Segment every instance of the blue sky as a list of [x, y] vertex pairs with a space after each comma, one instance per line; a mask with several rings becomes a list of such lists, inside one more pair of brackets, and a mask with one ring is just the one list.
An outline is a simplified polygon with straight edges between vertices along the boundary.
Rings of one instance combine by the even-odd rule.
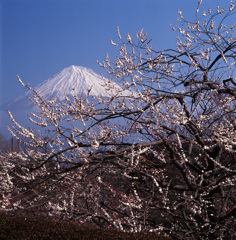
[[[169, 26], [170, 23], [175, 24], [178, 16], [177, 8], [181, 9], [185, 18], [194, 19], [197, 0], [0, 0], [0, 44], [1, 61], [0, 68], [0, 105], [4, 104], [23, 94], [25, 90], [18, 82], [16, 76], [17, 72], [25, 83], [29, 83], [33, 87], [56, 74], [69, 65], [76, 65], [91, 68], [98, 73], [102, 72], [95, 60], [103, 61], [107, 53], [114, 58], [117, 54], [114, 47], [110, 43], [110, 39], [117, 40], [116, 24], [120, 26], [121, 35], [125, 36], [128, 31], [132, 36], [143, 27], [152, 41], [153, 48], [159, 50], [167, 48], [174, 48], [176, 33], [171, 30]], [[210, 0], [203, 0], [204, 7], [210, 7], [215, 8], [218, 2], [225, 5], [230, 1]]]

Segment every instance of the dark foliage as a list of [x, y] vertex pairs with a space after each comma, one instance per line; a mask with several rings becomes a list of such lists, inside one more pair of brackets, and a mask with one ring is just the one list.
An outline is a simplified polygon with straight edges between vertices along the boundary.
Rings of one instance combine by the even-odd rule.
[[21, 215], [16, 215], [13, 213], [0, 213], [0, 239], [4, 239], [11, 240], [15, 239], [22, 240], [40, 239], [41, 240], [45, 239], [50, 240], [56, 239], [57, 240], [61, 239], [65, 240], [68, 239], [91, 240], [102, 240], [107, 239], [111, 240], [113, 239], [120, 240], [124, 239], [129, 240], [141, 240], [145, 239], [154, 240], [167, 240], [171, 239], [157, 234], [157, 233], [144, 232], [140, 233], [127, 233], [111, 230], [97, 228], [85, 226], [82, 226], [75, 222], [67, 222], [59, 221], [52, 219], [48, 219], [40, 217], [25, 216]]

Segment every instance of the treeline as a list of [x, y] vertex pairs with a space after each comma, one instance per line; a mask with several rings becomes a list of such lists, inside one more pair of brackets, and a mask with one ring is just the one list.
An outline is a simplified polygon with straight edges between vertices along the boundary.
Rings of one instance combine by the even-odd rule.
[[9, 139], [7, 138], [0, 132], [0, 151], [1, 153], [8, 152], [18, 152], [20, 149], [20, 141], [13, 138], [13, 137]]

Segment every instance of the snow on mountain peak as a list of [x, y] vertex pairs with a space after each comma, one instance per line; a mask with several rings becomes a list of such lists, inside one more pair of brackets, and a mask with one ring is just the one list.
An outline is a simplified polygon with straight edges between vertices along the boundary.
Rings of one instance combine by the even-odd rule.
[[[60, 72], [49, 79], [43, 82], [34, 88], [42, 97], [48, 100], [55, 98], [61, 101], [65, 100], [65, 96], [77, 96], [79, 97], [83, 94], [88, 94], [89, 89], [89, 95], [94, 96], [111, 97], [112, 93], [117, 93], [116, 90], [120, 91], [119, 92], [119, 96], [125, 96], [132, 94], [129, 90], [125, 90], [120, 86], [114, 82], [110, 82], [114, 89], [107, 91], [105, 85], [106, 80], [92, 70], [86, 67], [76, 66], [72, 65], [64, 69]], [[5, 110], [9, 109], [18, 120], [20, 119], [19, 124], [24, 124], [27, 120], [26, 116], [31, 112], [39, 111], [38, 109], [28, 98], [33, 99], [33, 93], [29, 89], [24, 95], [20, 96], [11, 102], [5, 105], [0, 107], [0, 114], [2, 118], [0, 122], [0, 128], [2, 132], [1, 123], [2, 121], [2, 125], [9, 125], [9, 117]]]
[[35, 88], [36, 91], [45, 98], [54, 97], [58, 98], [59, 100], [63, 100], [66, 95], [70, 95], [75, 96], [73, 95], [87, 94], [88, 90], [91, 89], [90, 94], [95, 96], [99, 95], [104, 97], [108, 97], [110, 95], [106, 91], [104, 87], [104, 80], [101, 76], [97, 74], [92, 70], [88, 68], [77, 66], [72, 65], [64, 69], [58, 74], [52, 78], [47, 80]]
[[[129, 96], [130, 92], [128, 90], [124, 90], [116, 83], [112, 82], [114, 89], [107, 92], [105, 85], [106, 80], [92, 70], [88, 68], [80, 66], [71, 65], [71, 66], [65, 68], [60, 72], [49, 79], [43, 82], [34, 88], [41, 96], [47, 99], [55, 98], [59, 100], [64, 100], [66, 96], [79, 96], [82, 94], [87, 94], [90, 89], [89, 95], [95, 96], [110, 97], [112, 93], [113, 93], [118, 89], [122, 93]], [[26, 98], [32, 98], [33, 94], [30, 90], [23, 95], [19, 97], [13, 101], [10, 105], [18, 104], [22, 106], [30, 106], [31, 102]]]

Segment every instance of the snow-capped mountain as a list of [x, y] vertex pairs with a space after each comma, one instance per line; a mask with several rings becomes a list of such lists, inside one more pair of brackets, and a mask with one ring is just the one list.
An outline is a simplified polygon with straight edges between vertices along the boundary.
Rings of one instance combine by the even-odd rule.
[[[105, 85], [106, 80], [92, 70], [88, 68], [77, 66], [72, 65], [62, 70], [62, 71], [51, 78], [43, 82], [34, 88], [43, 98], [50, 100], [52, 97], [62, 101], [64, 100], [66, 96], [70, 97], [77, 96], [81, 97], [81, 94], [88, 94], [88, 90], [90, 96], [95, 96], [110, 97], [117, 89], [123, 97], [131, 94], [131, 92], [127, 90], [122, 89], [116, 82], [112, 82], [113, 89], [108, 91]], [[8, 104], [0, 107], [0, 132], [5, 132], [6, 126], [11, 124], [10, 118], [7, 113], [7, 109], [11, 111], [13, 115], [19, 123], [25, 125], [27, 121], [27, 116], [32, 112], [37, 111], [37, 107], [27, 98], [33, 98], [33, 93], [29, 89], [24, 95], [20, 96]]]
[[[53, 97], [59, 100], [65, 99], [65, 96], [78, 96], [82, 94], [87, 94], [89, 89], [89, 95], [96, 96], [108, 97], [112, 95], [112, 90], [108, 91], [105, 86], [105, 80], [99, 75], [92, 70], [88, 68], [77, 66], [72, 65], [64, 69], [59, 73], [34, 88], [43, 98], [49, 99]], [[32, 104], [28, 99], [33, 97], [33, 92], [29, 91], [24, 94], [24, 95], [17, 98], [7, 106], [20, 105], [26, 107]], [[120, 86], [116, 83], [112, 83], [115, 89], [122, 90]], [[124, 92], [128, 95], [128, 90]]]

